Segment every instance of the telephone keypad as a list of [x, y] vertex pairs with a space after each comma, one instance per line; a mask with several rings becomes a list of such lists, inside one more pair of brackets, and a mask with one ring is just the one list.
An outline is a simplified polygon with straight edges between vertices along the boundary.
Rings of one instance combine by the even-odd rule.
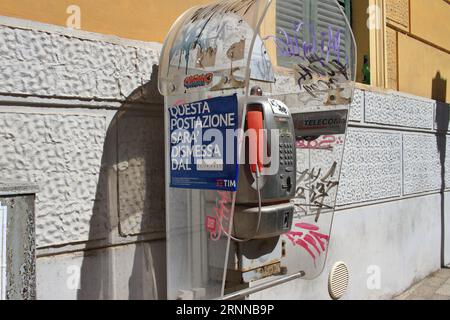
[[294, 163], [295, 158], [294, 154], [295, 150], [293, 144], [291, 143], [287, 143], [283, 142], [279, 144], [280, 149], [280, 162], [281, 166], [285, 166], [289, 168], [285, 168], [286, 172], [292, 172], [287, 170], [287, 169], [293, 167], [295, 163]]
[[284, 136], [281, 140], [279, 144], [280, 148], [280, 165], [281, 169], [280, 180], [280, 185], [283, 190], [288, 194], [292, 193], [292, 181], [295, 181], [296, 177], [295, 176], [295, 153], [297, 151], [293, 142], [292, 143], [293, 136]]

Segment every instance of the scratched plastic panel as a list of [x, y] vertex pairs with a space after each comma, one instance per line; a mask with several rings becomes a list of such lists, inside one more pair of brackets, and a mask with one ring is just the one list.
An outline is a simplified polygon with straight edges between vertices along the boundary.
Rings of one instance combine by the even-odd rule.
[[[312, 279], [320, 275], [325, 265], [329, 245], [338, 188], [339, 184], [346, 134], [327, 134], [312, 140], [306, 140], [297, 134], [297, 176], [296, 195], [293, 201], [296, 207], [293, 226], [290, 233], [283, 236], [286, 252], [284, 265], [290, 273], [304, 270], [306, 279]], [[343, 114], [346, 123], [348, 113]]]
[[294, 119], [297, 152], [297, 170], [296, 195], [292, 202], [296, 207], [293, 226], [290, 232], [282, 236], [285, 253], [281, 263], [286, 275], [291, 275], [303, 271], [306, 279], [314, 279], [322, 273], [327, 257], [339, 183], [348, 123], [349, 108], [353, 98], [356, 69], [354, 36], [340, 4], [334, 0], [315, 1], [299, 0], [277, 0], [277, 28], [275, 34], [264, 37], [266, 46], [276, 45], [278, 63], [290, 69], [285, 72], [281, 81], [295, 85], [280, 87], [274, 84], [271, 97], [282, 101], [290, 108]]
[[[170, 31], [161, 54], [159, 77], [159, 90], [165, 97], [167, 112], [170, 107], [211, 98], [236, 94], [241, 97], [247, 94], [250, 72], [250, 66], [258, 72], [253, 72], [255, 78], [268, 81], [273, 80], [273, 71], [261, 38], [257, 39], [256, 27], [260, 21], [270, 0], [227, 0], [214, 2], [210, 5], [193, 8], [180, 17]], [[178, 189], [167, 187], [167, 213], [168, 299], [207, 299], [218, 298], [224, 295], [225, 266], [227, 261], [234, 204], [235, 193], [218, 191]], [[169, 141], [167, 141], [166, 155], [170, 154]], [[166, 111], [166, 127], [168, 123], [169, 115]], [[165, 176], [170, 177], [169, 170]]]
[[160, 63], [159, 82], [160, 91], [165, 95], [176, 96], [196, 95], [195, 93], [203, 94], [207, 91], [214, 95], [223, 95], [223, 90], [245, 89], [248, 84], [248, 73], [252, 72], [252, 77], [262, 80], [270, 81], [274, 79], [272, 66], [261, 39], [254, 39], [255, 35], [254, 31], [270, 0], [228, 0], [226, 1], [218, 1], [208, 6], [197, 8], [184, 14], [170, 32], [165, 42]]

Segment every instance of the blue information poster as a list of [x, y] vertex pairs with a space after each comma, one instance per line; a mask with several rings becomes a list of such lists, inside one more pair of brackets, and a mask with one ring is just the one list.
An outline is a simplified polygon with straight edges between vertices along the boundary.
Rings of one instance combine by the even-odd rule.
[[219, 97], [201, 101], [174, 106], [169, 109], [170, 147], [170, 156], [171, 176], [170, 187], [175, 188], [216, 190], [225, 191], [236, 191], [238, 175], [237, 146], [238, 112], [238, 103], [236, 95], [225, 97]]

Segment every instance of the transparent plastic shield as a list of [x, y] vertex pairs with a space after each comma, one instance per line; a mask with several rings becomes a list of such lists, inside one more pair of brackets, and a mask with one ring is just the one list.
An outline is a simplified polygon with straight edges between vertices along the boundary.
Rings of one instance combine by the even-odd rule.
[[[262, 80], [273, 80], [272, 67], [257, 32], [270, 0], [230, 0], [215, 2], [209, 5], [193, 8], [180, 17], [171, 30], [165, 42], [161, 56], [159, 75], [159, 90], [165, 97], [166, 112], [167, 168], [166, 176], [171, 180], [174, 139], [171, 120], [182, 114], [194, 112], [191, 103], [203, 101], [202, 107], [207, 103], [212, 110], [215, 97], [245, 97], [248, 93], [250, 66], [259, 71], [255, 77]], [[186, 188], [173, 185], [173, 181], [167, 181], [167, 231], [168, 299], [207, 299], [218, 298], [224, 295], [224, 286], [232, 226], [235, 192], [227, 190], [230, 186], [227, 180], [218, 181], [215, 190], [207, 190], [186, 184]], [[251, 59], [255, 43], [259, 44], [258, 57]], [[205, 129], [199, 126], [200, 135], [205, 135]], [[188, 163], [199, 170], [199, 163]], [[175, 106], [180, 106], [177, 112], [171, 112]], [[208, 168], [208, 163], [204, 161], [202, 169]]]
[[[161, 56], [159, 74], [159, 90], [164, 95], [166, 104], [167, 221], [168, 299], [204, 299], [224, 297], [226, 279], [230, 279], [231, 269], [244, 273], [242, 283], [243, 287], [255, 278], [293, 275], [302, 272], [306, 279], [313, 279], [322, 273], [327, 258], [348, 123], [349, 108], [353, 97], [356, 63], [355, 43], [351, 29], [343, 11], [336, 0], [226, 0], [191, 9], [179, 18], [172, 28], [165, 42]], [[176, 157], [173, 146], [179, 142], [172, 137], [177, 118], [196, 112], [196, 108], [204, 105], [215, 106], [216, 98], [225, 99], [230, 110], [236, 106], [232, 101], [238, 101], [237, 116], [237, 129], [243, 131], [246, 120], [250, 89], [255, 85], [262, 87], [264, 97], [281, 101], [288, 107], [292, 115], [295, 129], [297, 170], [295, 196], [289, 201], [296, 206], [291, 230], [278, 238], [273, 245], [279, 252], [279, 257], [267, 251], [265, 256], [253, 255], [239, 259], [239, 246], [232, 236], [237, 228], [234, 222], [237, 190], [230, 190], [230, 181], [220, 180], [211, 190], [186, 184], [185, 189], [173, 183], [172, 161]], [[239, 159], [243, 152], [243, 139], [237, 136], [234, 141]], [[259, 268], [260, 263], [270, 262], [272, 268]], [[248, 244], [248, 246], [263, 244], [264, 238]], [[204, 127], [199, 126], [197, 132], [205, 136]], [[209, 167], [207, 162], [200, 164], [203, 169]], [[225, 165], [214, 161], [213, 166]], [[196, 143], [190, 140], [189, 147]]]
[[295, 205], [295, 214], [292, 231], [282, 236], [285, 253], [282, 259], [282, 265], [287, 275], [304, 272], [304, 279], [314, 279], [322, 273], [326, 262], [330, 240], [347, 130], [349, 110], [353, 95], [356, 74], [356, 52], [355, 43], [351, 29], [342, 7], [336, 0], [309, 1], [305, 0], [277, 0], [277, 26], [275, 34], [264, 35], [265, 47], [276, 46], [278, 65], [287, 68], [277, 74], [278, 80], [272, 91], [272, 98], [284, 102], [290, 109], [293, 115], [296, 139], [297, 167], [296, 196], [292, 201]]

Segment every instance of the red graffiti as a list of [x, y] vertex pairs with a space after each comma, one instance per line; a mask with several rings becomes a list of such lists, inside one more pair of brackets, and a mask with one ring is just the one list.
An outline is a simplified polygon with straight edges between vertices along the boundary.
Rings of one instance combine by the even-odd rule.
[[317, 258], [326, 252], [327, 247], [329, 240], [329, 236], [326, 235], [319, 232], [320, 231], [319, 227], [309, 224], [303, 223], [294, 224], [297, 230], [293, 230], [285, 236], [292, 242], [293, 246], [298, 246], [302, 248], [307, 251], [309, 255], [313, 258], [315, 266]]
[[344, 140], [340, 137], [338, 138], [332, 135], [326, 135], [328, 136], [323, 136], [313, 141], [299, 140], [296, 143], [296, 147], [299, 149], [311, 149], [324, 150], [328, 150], [332, 151], [333, 149], [333, 145], [340, 145], [344, 144]]
[[206, 73], [208, 74], [204, 74], [192, 75], [185, 78], [184, 83], [185, 88], [189, 89], [192, 88], [203, 87], [208, 85], [212, 83], [214, 75], [213, 73]]
[[210, 234], [214, 233], [215, 235], [217, 228], [217, 219], [215, 217], [207, 216], [206, 221], [206, 231], [207, 229], [210, 233]]
[[230, 220], [231, 216], [231, 210], [230, 206], [232, 199], [232, 193], [223, 191], [219, 191], [218, 194], [219, 197], [216, 201], [216, 205], [213, 209], [214, 217], [207, 216], [206, 221], [206, 228], [210, 235], [210, 239], [213, 241], [217, 241], [221, 238], [223, 234], [229, 233], [224, 229], [224, 225], [229, 225]]

